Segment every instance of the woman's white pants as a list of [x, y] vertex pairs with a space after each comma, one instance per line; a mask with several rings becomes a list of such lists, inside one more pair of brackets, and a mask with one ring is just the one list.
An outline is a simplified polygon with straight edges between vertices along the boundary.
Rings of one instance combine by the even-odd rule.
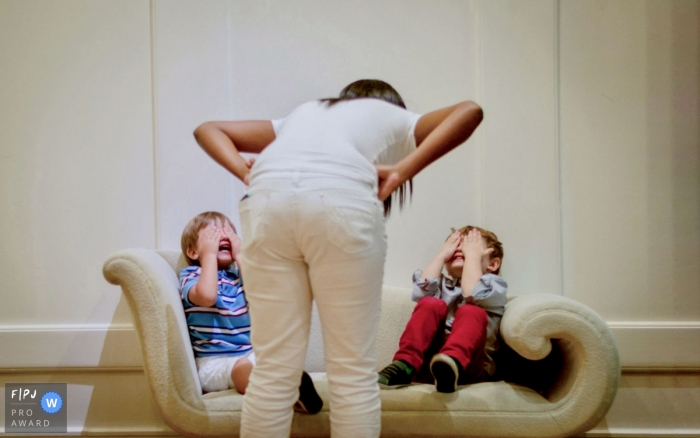
[[252, 373], [243, 404], [241, 434], [243, 438], [287, 437], [290, 433], [294, 405], [306, 356], [311, 317], [312, 299], [316, 301], [322, 327], [326, 370], [329, 383], [331, 434], [334, 438], [378, 437], [380, 430], [380, 404], [377, 380], [375, 341], [379, 324], [381, 292], [386, 246], [382, 203], [376, 197], [376, 187], [344, 178], [313, 177], [296, 172], [283, 177], [258, 179], [250, 186], [249, 195], [239, 206], [244, 240], [241, 264], [245, 291], [250, 307], [252, 341], [257, 363]]

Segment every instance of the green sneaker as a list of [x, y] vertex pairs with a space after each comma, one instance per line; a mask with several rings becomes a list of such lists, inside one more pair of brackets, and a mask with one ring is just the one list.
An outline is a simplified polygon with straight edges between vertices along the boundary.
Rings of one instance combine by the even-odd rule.
[[457, 362], [451, 357], [442, 353], [434, 355], [429, 366], [432, 374], [435, 379], [436, 391], [442, 393], [452, 393], [456, 391], [460, 371]]
[[381, 389], [394, 389], [407, 386], [411, 384], [414, 372], [414, 370], [411, 366], [400, 360], [396, 360], [387, 366], [378, 373], [378, 382]]

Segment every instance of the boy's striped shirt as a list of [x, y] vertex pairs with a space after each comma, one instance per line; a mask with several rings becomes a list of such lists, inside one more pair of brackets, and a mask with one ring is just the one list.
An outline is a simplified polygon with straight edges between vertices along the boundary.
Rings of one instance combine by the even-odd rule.
[[180, 272], [180, 290], [191, 340], [195, 356], [200, 357], [224, 355], [240, 355], [246, 353], [252, 349], [250, 341], [250, 319], [242, 281], [237, 270], [232, 271], [222, 270], [218, 271], [218, 295], [215, 305], [211, 307], [203, 307], [197, 306], [189, 301], [188, 292], [196, 284], [200, 277], [202, 267], [194, 266], [188, 266]]

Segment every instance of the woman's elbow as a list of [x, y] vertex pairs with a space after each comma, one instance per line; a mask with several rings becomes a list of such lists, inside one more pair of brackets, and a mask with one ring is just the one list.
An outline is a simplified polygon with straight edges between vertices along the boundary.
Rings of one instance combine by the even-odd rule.
[[205, 136], [206, 132], [210, 130], [213, 126], [212, 122], [204, 122], [196, 128], [193, 132], [193, 134], [198, 143], [200, 143], [200, 140]]
[[463, 141], [466, 141], [480, 124], [483, 119], [483, 110], [479, 105], [472, 101], [466, 101], [459, 104], [458, 111], [459, 124], [462, 130]]
[[472, 101], [467, 101], [462, 103], [464, 111], [468, 113], [470, 117], [478, 123], [482, 121], [484, 116], [483, 113], [483, 109], [476, 103]]

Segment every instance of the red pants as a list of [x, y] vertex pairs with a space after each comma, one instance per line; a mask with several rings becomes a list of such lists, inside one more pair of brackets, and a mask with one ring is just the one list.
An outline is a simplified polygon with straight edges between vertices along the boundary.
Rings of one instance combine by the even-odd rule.
[[426, 382], [433, 382], [429, 369], [429, 364], [434, 354], [442, 353], [454, 358], [460, 367], [459, 384], [475, 383], [484, 380], [484, 352], [486, 340], [487, 315], [485, 310], [472, 304], [464, 304], [456, 311], [450, 334], [445, 332], [445, 324], [448, 313], [448, 306], [443, 300], [432, 297], [425, 297], [419, 300], [400, 339], [398, 351], [392, 360], [403, 360], [419, 371], [416, 380]]

